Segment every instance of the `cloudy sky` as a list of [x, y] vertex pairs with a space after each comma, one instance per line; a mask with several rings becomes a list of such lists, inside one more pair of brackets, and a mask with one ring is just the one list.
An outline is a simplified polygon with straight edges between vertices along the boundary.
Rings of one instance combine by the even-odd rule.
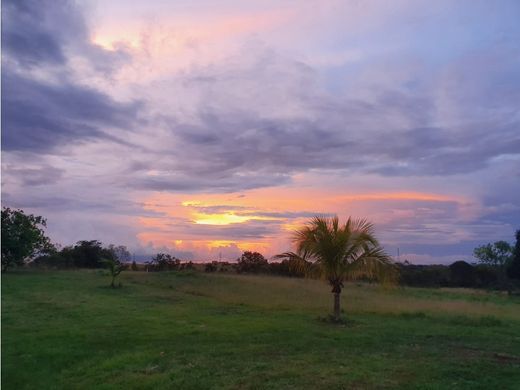
[[520, 2], [514, 0], [422, 1], [418, 0], [266, 1], [130, 1], [2, 0], [2, 204], [46, 216], [50, 238], [64, 246], [85, 238], [126, 245], [137, 255], [166, 251], [187, 260], [235, 259], [242, 250], [257, 250], [268, 256], [290, 249], [290, 232], [315, 214], [366, 217], [375, 223], [377, 235], [391, 255], [400, 248], [401, 258], [420, 263], [447, 263], [460, 259], [470, 259], [473, 247], [497, 239], [513, 240], [514, 231], [520, 227]]

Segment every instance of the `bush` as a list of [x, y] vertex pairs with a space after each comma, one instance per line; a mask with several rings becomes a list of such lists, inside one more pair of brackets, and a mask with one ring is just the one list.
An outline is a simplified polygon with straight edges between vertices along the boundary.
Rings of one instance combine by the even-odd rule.
[[475, 287], [477, 279], [474, 267], [468, 263], [464, 261], [457, 261], [449, 266], [450, 272], [450, 285], [458, 287]]
[[450, 286], [450, 271], [447, 266], [439, 265], [422, 265], [402, 264], [398, 264], [400, 273], [400, 284], [404, 285], [420, 287], [435, 287]]

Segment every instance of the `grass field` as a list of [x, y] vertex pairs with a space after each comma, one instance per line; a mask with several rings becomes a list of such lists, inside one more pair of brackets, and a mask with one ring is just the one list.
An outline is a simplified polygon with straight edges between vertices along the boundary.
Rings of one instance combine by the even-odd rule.
[[127, 272], [122, 275], [123, 288], [108, 289], [109, 278], [103, 271], [17, 271], [2, 276], [2, 389], [116, 389], [120, 388], [157, 389], [345, 389], [397, 388], [404, 389], [520, 389], [520, 300], [495, 293], [457, 289], [401, 289], [385, 290], [375, 286], [356, 284], [347, 285], [341, 297], [345, 314], [352, 322], [349, 326], [332, 325], [317, 319], [329, 313], [332, 302], [328, 287], [319, 281], [275, 277], [193, 273], [157, 273]]

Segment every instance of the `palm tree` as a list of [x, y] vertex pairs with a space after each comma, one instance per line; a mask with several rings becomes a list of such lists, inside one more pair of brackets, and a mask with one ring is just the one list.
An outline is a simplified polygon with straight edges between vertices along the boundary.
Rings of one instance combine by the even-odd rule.
[[277, 255], [276, 258], [289, 260], [299, 268], [305, 270], [308, 276], [319, 276], [327, 280], [331, 287], [334, 298], [333, 314], [335, 322], [340, 320], [340, 296], [344, 281], [366, 277], [384, 282], [395, 282], [397, 275], [397, 270], [390, 258], [379, 245], [374, 235], [374, 226], [364, 219], [355, 219], [349, 218], [345, 224], [341, 225], [337, 216], [331, 218], [316, 216], [304, 227], [294, 232], [293, 240], [296, 247], [296, 252], [288, 252]]

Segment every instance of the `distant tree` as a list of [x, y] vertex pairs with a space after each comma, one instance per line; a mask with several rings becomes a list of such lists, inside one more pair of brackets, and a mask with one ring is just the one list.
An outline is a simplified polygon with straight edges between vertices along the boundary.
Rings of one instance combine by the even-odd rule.
[[493, 267], [497, 270], [499, 288], [506, 289], [511, 293], [511, 286], [508, 280], [506, 270], [513, 257], [513, 248], [508, 242], [500, 240], [494, 243], [481, 246], [474, 249], [474, 255], [482, 264], [486, 264]]
[[350, 279], [368, 278], [388, 282], [395, 282], [397, 278], [397, 268], [391, 261], [390, 257], [383, 251], [375, 237], [373, 225], [365, 220], [348, 219], [345, 224], [340, 225], [338, 218], [315, 217], [304, 227], [296, 231], [293, 238], [296, 245], [296, 252], [288, 252], [275, 256], [276, 258], [297, 261], [309, 272], [322, 277], [331, 285], [334, 296], [333, 317], [335, 321], [340, 321], [340, 296], [344, 281]]
[[100, 268], [104, 266], [103, 259], [115, 259], [111, 250], [103, 247], [101, 242], [96, 240], [84, 240], [79, 242], [68, 251], [67, 256], [71, 256], [76, 267], [85, 268]]
[[153, 270], [159, 271], [172, 270], [176, 270], [180, 268], [181, 261], [173, 256], [163, 253], [159, 253], [151, 259], [152, 260], [146, 263], [149, 264]]
[[268, 270], [269, 263], [264, 257], [263, 255], [257, 252], [245, 251], [237, 261], [237, 271], [240, 273], [253, 273], [264, 272]]
[[1, 252], [2, 272], [15, 265], [23, 265], [26, 261], [31, 259], [40, 254], [53, 252], [55, 248], [51, 243], [49, 238], [45, 235], [44, 230], [46, 226], [46, 221], [42, 216], [27, 215], [21, 210], [14, 210], [4, 207], [1, 212]]
[[476, 281], [476, 277], [475, 270], [473, 266], [466, 262], [461, 260], [453, 263], [449, 266], [450, 272], [450, 280], [452, 285], [456, 286], [465, 287], [469, 287], [474, 286]]
[[110, 258], [106, 259], [102, 259], [102, 262], [108, 269], [112, 278], [110, 286], [115, 289], [115, 280], [118, 275], [124, 270], [124, 265], [117, 259], [113, 258]]
[[216, 261], [212, 261], [214, 262], [206, 263], [204, 267], [204, 271], [209, 273], [216, 272], [218, 269], [218, 262]]
[[477, 258], [480, 263], [489, 265], [500, 268], [506, 266], [511, 259], [513, 253], [513, 249], [509, 243], [505, 241], [498, 241], [493, 244], [488, 244], [480, 246], [474, 249], [474, 257]]
[[520, 281], [520, 230], [517, 230], [515, 235], [516, 241], [513, 251], [513, 255], [509, 266], [507, 270], [507, 273], [510, 278], [515, 279], [519, 279]]
[[138, 271], [138, 267], [135, 261], [136, 260], [134, 260], [131, 265], [131, 270], [134, 271]]

